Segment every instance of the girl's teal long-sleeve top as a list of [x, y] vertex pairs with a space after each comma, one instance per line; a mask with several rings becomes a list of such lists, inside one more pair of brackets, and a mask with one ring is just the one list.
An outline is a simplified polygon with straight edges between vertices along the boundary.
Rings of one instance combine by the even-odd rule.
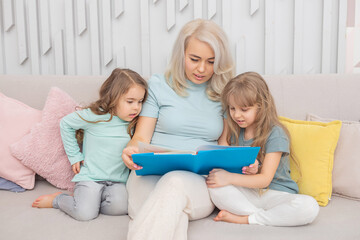
[[[101, 120], [108, 120], [111, 116], [110, 114], [100, 115], [95, 114], [89, 109], [85, 109], [70, 114], [64, 117], [60, 123], [61, 135], [66, 153], [71, 164], [84, 160], [84, 164], [80, 167], [80, 173], [76, 174], [72, 181], [76, 182], [81, 181], [103, 181], [126, 182], [129, 174], [129, 170], [122, 161], [121, 155], [130, 138], [127, 132], [128, 122], [121, 120], [118, 116], [113, 116], [112, 120], [108, 122], [89, 123]], [[83, 128], [84, 132], [83, 148], [81, 153], [75, 135], [75, 131]]]

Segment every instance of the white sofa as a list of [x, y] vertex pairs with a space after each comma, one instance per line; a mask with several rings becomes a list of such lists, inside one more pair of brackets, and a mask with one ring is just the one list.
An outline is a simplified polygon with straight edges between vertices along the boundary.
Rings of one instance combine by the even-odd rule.
[[[97, 219], [86, 222], [77, 221], [56, 209], [37, 209], [31, 207], [32, 201], [40, 195], [60, 191], [46, 181], [37, 179], [34, 190], [28, 190], [22, 193], [16, 193], [0, 190], [0, 239], [9, 240], [28, 239], [45, 240], [68, 239], [82, 239], [86, 240], [99, 239], [115, 240], [126, 239], [128, 224], [129, 220], [128, 216], [108, 216], [100, 215]], [[360, 121], [360, 74], [342, 75], [328, 74], [330, 75], [318, 75], [293, 75], [265, 76], [274, 97], [280, 115], [295, 119], [305, 120], [306, 114], [311, 113], [324, 117], [355, 121]], [[333, 196], [327, 207], [320, 207], [320, 214], [311, 225], [295, 227], [273, 227], [232, 224], [212, 221], [216, 211], [208, 218], [190, 222], [188, 232], [188, 240], [207, 239], [267, 239], [360, 239], [360, 201], [352, 200], [337, 196]], [[83, 76], [16, 76], [2, 75], [0, 79], [0, 91], [9, 97], [17, 99], [32, 107], [42, 110], [45, 100], [51, 86], [57, 86], [69, 94], [77, 101], [83, 103], [88, 103], [97, 98], [97, 92], [105, 77]], [[348, 176], [350, 180], [356, 176]]]

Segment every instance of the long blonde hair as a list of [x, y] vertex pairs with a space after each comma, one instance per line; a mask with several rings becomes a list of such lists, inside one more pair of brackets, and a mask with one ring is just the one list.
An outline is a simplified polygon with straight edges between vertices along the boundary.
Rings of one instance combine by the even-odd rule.
[[[80, 118], [87, 122], [95, 123], [102, 122], [106, 122], [111, 121], [115, 113], [115, 109], [119, 101], [120, 97], [127, 93], [132, 86], [137, 85], [143, 87], [145, 91], [145, 93], [143, 101], [145, 101], [147, 97], [148, 93], [148, 87], [147, 83], [139, 74], [132, 70], [128, 69], [123, 69], [117, 68], [112, 71], [110, 76], [105, 80], [100, 89], [99, 94], [99, 99], [96, 101], [85, 107], [82, 107], [82, 109], [89, 108], [94, 113], [98, 115], [102, 115], [110, 113], [111, 115], [108, 120], [101, 120], [93, 122], [87, 120], [83, 118], [78, 114]], [[128, 134], [132, 137], [134, 131], [138, 120], [138, 115], [129, 123], [128, 130]], [[83, 137], [83, 130], [78, 130], [76, 134], [78, 142], [81, 142]]]
[[220, 101], [221, 91], [226, 84], [233, 76], [233, 62], [229, 48], [228, 40], [224, 31], [213, 21], [200, 19], [196, 19], [187, 23], [180, 31], [174, 45], [170, 62], [167, 70], [165, 76], [168, 84], [179, 96], [187, 96], [186, 88], [188, 87], [186, 80], [187, 78], [185, 72], [185, 52], [189, 39], [193, 37], [203, 42], [208, 43], [213, 50], [215, 55], [214, 68], [214, 73], [209, 82], [206, 92], [209, 98], [214, 101]]
[[229, 100], [231, 95], [237, 104], [242, 107], [248, 107], [257, 106], [258, 109], [254, 124], [256, 125], [252, 146], [257, 146], [261, 148], [257, 159], [262, 163], [264, 159], [265, 155], [264, 151], [266, 142], [273, 127], [276, 126], [280, 126], [287, 135], [290, 143], [290, 135], [286, 127], [279, 121], [276, 107], [268, 86], [262, 76], [254, 72], [247, 72], [237, 76], [231, 80], [229, 82], [225, 87], [222, 93], [222, 101], [223, 107], [226, 111], [228, 117], [226, 120], [230, 130], [227, 136], [227, 140], [229, 144], [239, 145], [239, 140], [240, 128], [236, 122], [231, 118], [229, 108]]

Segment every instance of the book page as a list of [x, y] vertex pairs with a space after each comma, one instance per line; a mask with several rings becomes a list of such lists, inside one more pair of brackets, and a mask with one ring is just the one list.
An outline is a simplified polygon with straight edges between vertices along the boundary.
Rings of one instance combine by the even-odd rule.
[[166, 148], [150, 144], [142, 142], [138, 142], [139, 153], [147, 153], [152, 152], [158, 154], [195, 154], [196, 152], [194, 151], [178, 150]]
[[231, 146], [215, 145], [202, 145], [196, 148], [196, 152], [200, 151], [209, 150], [225, 149], [230, 148], [242, 148], [245, 146]]

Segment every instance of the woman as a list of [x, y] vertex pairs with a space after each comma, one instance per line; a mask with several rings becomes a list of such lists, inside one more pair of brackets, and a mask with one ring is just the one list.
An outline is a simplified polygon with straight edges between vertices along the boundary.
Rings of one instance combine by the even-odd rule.
[[[134, 136], [125, 149], [122, 156], [124, 162], [130, 169], [134, 170], [142, 168], [131, 161], [131, 154], [139, 152], [137, 146], [138, 141], [175, 149], [192, 150], [201, 145], [226, 143], [224, 136], [226, 131], [220, 99], [220, 95], [223, 88], [233, 75], [233, 64], [229, 49], [226, 35], [220, 27], [211, 21], [197, 19], [188, 23], [180, 31], [174, 46], [169, 67], [164, 75], [154, 75], [149, 80], [149, 94], [139, 118]], [[190, 172], [182, 171], [174, 171], [161, 176], [148, 176], [138, 177], [133, 170], [127, 184], [129, 199], [128, 213], [132, 220], [129, 228], [128, 239], [187, 239], [187, 233], [188, 221], [206, 217], [212, 213], [214, 206], [210, 199], [204, 177]], [[249, 170], [248, 166], [245, 171]]]

